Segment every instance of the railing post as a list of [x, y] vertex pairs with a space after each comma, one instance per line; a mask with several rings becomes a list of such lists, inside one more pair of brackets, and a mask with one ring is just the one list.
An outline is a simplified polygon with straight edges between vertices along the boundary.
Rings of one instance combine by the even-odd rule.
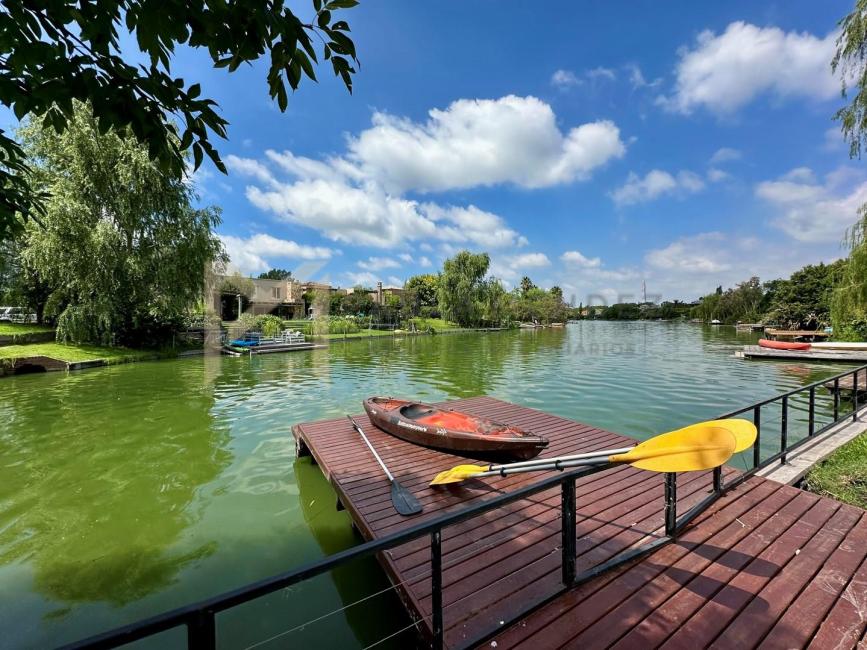
[[810, 386], [809, 395], [808, 424], [808, 435], [813, 437], [815, 430], [815, 387]]
[[442, 568], [441, 529], [437, 529], [431, 532], [431, 567], [432, 607], [432, 650], [441, 650], [443, 646], [443, 622], [442, 599]]
[[665, 534], [670, 537], [674, 536], [676, 529], [677, 512], [676, 505], [677, 498], [676, 491], [677, 476], [676, 473], [665, 473], [664, 493], [665, 509]]
[[834, 379], [833, 404], [833, 417], [835, 424], [839, 418], [839, 377]]
[[784, 395], [782, 398], [781, 429], [781, 435], [780, 446], [781, 456], [780, 460], [781, 464], [786, 464], [787, 455], [786, 452], [787, 448], [788, 418], [788, 395]]
[[852, 420], [856, 421], [857, 417], [858, 405], [858, 371], [856, 370], [853, 374], [853, 405]]
[[216, 635], [215, 616], [213, 611], [207, 610], [203, 610], [196, 613], [192, 619], [187, 622], [187, 647], [192, 650], [201, 650], [199, 649], [214, 650], [216, 647]]
[[562, 581], [566, 587], [572, 587], [576, 574], [576, 559], [577, 551], [576, 528], [576, 487], [574, 478], [567, 478], [561, 484], [561, 539], [562, 557], [561, 561], [562, 573]]
[[753, 418], [757, 433], [753, 448], [753, 467], [758, 468], [761, 462], [761, 452], [760, 448], [761, 432], [761, 405], [754, 406]]
[[723, 490], [722, 473], [722, 468], [723, 467], [719, 466], [713, 469], [713, 491], [717, 494], [721, 494]]

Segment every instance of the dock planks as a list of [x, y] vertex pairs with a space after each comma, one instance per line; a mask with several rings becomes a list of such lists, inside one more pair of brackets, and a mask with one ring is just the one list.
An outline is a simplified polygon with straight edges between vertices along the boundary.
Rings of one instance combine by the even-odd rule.
[[[443, 530], [443, 598], [446, 647], [457, 648], [492, 635], [498, 647], [699, 647], [713, 643], [722, 647], [776, 646], [775, 638], [786, 639], [784, 647], [800, 647], [839, 632], [857, 644], [864, 632], [863, 612], [867, 574], [867, 524], [863, 511], [754, 476], [716, 502], [674, 541], [637, 561], [614, 569], [550, 601], [560, 589], [560, 490], [554, 489]], [[388, 483], [347, 419], [296, 425], [293, 430], [302, 453], [311, 452], [365, 539], [373, 539], [538, 480], [534, 474], [493, 477], [464, 487], [430, 488], [427, 483], [438, 472], [465, 461], [456, 456], [411, 445], [378, 430], [362, 414], [356, 418], [398, 480], [426, 507], [423, 514], [408, 518], [397, 515], [391, 506]], [[663, 476], [623, 466], [577, 481], [577, 560], [579, 573], [663, 533]], [[548, 456], [625, 446], [634, 442], [623, 436], [487, 396], [449, 402], [448, 406], [516, 425], [549, 438]], [[393, 549], [378, 557], [424, 636], [430, 633], [430, 558], [426, 537]], [[678, 508], [681, 513], [708, 493], [711, 483], [710, 472], [683, 474], [678, 479]], [[517, 618], [531, 604], [542, 604], [532, 614]]]

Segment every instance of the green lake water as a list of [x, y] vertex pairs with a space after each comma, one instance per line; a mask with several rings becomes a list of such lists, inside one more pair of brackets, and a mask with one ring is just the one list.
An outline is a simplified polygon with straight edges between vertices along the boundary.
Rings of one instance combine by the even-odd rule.
[[[344, 512], [335, 512], [335, 493], [308, 459], [296, 460], [291, 428], [294, 423], [361, 412], [360, 401], [371, 394], [388, 394], [430, 401], [486, 394], [640, 438], [702, 420], [841, 371], [841, 366], [739, 360], [732, 353], [757, 335], [689, 324], [584, 322], [553, 330], [336, 341], [326, 349], [248, 358], [209, 357], [134, 364], [68, 374], [25, 375], [0, 381], [0, 647], [45, 648], [69, 642], [283, 571], [359, 543]], [[218, 616], [220, 647], [365, 647], [409, 624], [377, 565], [370, 559]], [[287, 631], [381, 590], [386, 592], [292, 632]], [[172, 632], [141, 646], [162, 647], [184, 640], [183, 632]], [[793, 399], [792, 436], [803, 421], [806, 405]], [[825, 394], [817, 410], [821, 419], [830, 417]], [[379, 647], [407, 645], [400, 634]], [[768, 412], [763, 423], [770, 433], [775, 417]]]

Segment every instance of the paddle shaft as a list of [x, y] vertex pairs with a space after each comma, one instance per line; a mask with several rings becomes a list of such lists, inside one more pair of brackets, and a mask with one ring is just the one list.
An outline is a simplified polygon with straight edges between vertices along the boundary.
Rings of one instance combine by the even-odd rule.
[[540, 464], [528, 466], [503, 466], [498, 470], [493, 470], [471, 475], [470, 478], [477, 478], [491, 476], [505, 476], [520, 473], [534, 471], [562, 470], [574, 467], [613, 464], [607, 457], [602, 458], [589, 458], [565, 461], [558, 460], [544, 464]]
[[355, 429], [361, 436], [383, 470], [390, 481], [394, 483], [394, 478], [381, 458], [359, 425], [354, 420], [351, 416], [347, 415], [348, 418]]
[[575, 460], [591, 459], [603, 456], [606, 457], [612, 455], [626, 453], [635, 448], [629, 447], [592, 452], [558, 457], [537, 459], [506, 464], [496, 465], [489, 465], [488, 471], [496, 471], [504, 468], [531, 467], [539, 465], [545, 465], [554, 463], [558, 461], [563, 462], [567, 462]]

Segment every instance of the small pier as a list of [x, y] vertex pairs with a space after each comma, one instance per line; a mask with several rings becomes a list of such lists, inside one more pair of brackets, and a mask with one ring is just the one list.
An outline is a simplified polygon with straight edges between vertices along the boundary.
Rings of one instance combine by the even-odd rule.
[[[561, 518], [567, 493], [555, 487], [451, 525], [441, 531], [441, 557], [432, 558], [429, 541], [418, 538], [377, 554], [379, 561], [397, 589], [421, 636], [431, 638], [434, 606], [441, 606], [444, 645], [451, 648], [478, 647], [654, 647], [667, 642], [673, 647], [806, 647], [854, 647], [860, 642], [867, 624], [867, 512], [754, 475], [727, 491], [687, 525], [672, 542], [665, 539], [664, 476], [625, 466], [577, 479], [575, 537], [568, 540]], [[406, 443], [372, 426], [364, 414], [355, 417], [397, 479], [425, 505], [423, 514], [405, 519], [394, 512], [389, 497], [389, 484], [346, 418], [296, 425], [293, 430], [300, 455], [313, 455], [365, 540], [378, 540], [449, 513], [457, 512], [540, 481], [540, 475], [526, 474], [491, 478], [445, 489], [427, 486], [434, 474], [467, 460], [459, 457]], [[515, 425], [549, 438], [548, 456], [626, 446], [635, 442], [621, 435], [486, 396], [448, 402], [447, 406]], [[713, 487], [710, 471], [678, 475], [676, 505], [683, 512], [706, 498]], [[561, 570], [571, 544], [578, 574], [595, 576], [564, 592]], [[606, 570], [607, 561], [655, 540], [661, 542], [652, 551]], [[434, 593], [431, 576], [434, 561], [442, 573], [441, 591]], [[736, 480], [739, 471], [725, 467], [723, 481]]]
[[782, 350], [762, 347], [757, 345], [747, 345], [736, 355], [748, 359], [761, 358], [794, 360], [867, 363], [867, 350], [837, 350], [817, 348], [813, 348], [806, 350]]

